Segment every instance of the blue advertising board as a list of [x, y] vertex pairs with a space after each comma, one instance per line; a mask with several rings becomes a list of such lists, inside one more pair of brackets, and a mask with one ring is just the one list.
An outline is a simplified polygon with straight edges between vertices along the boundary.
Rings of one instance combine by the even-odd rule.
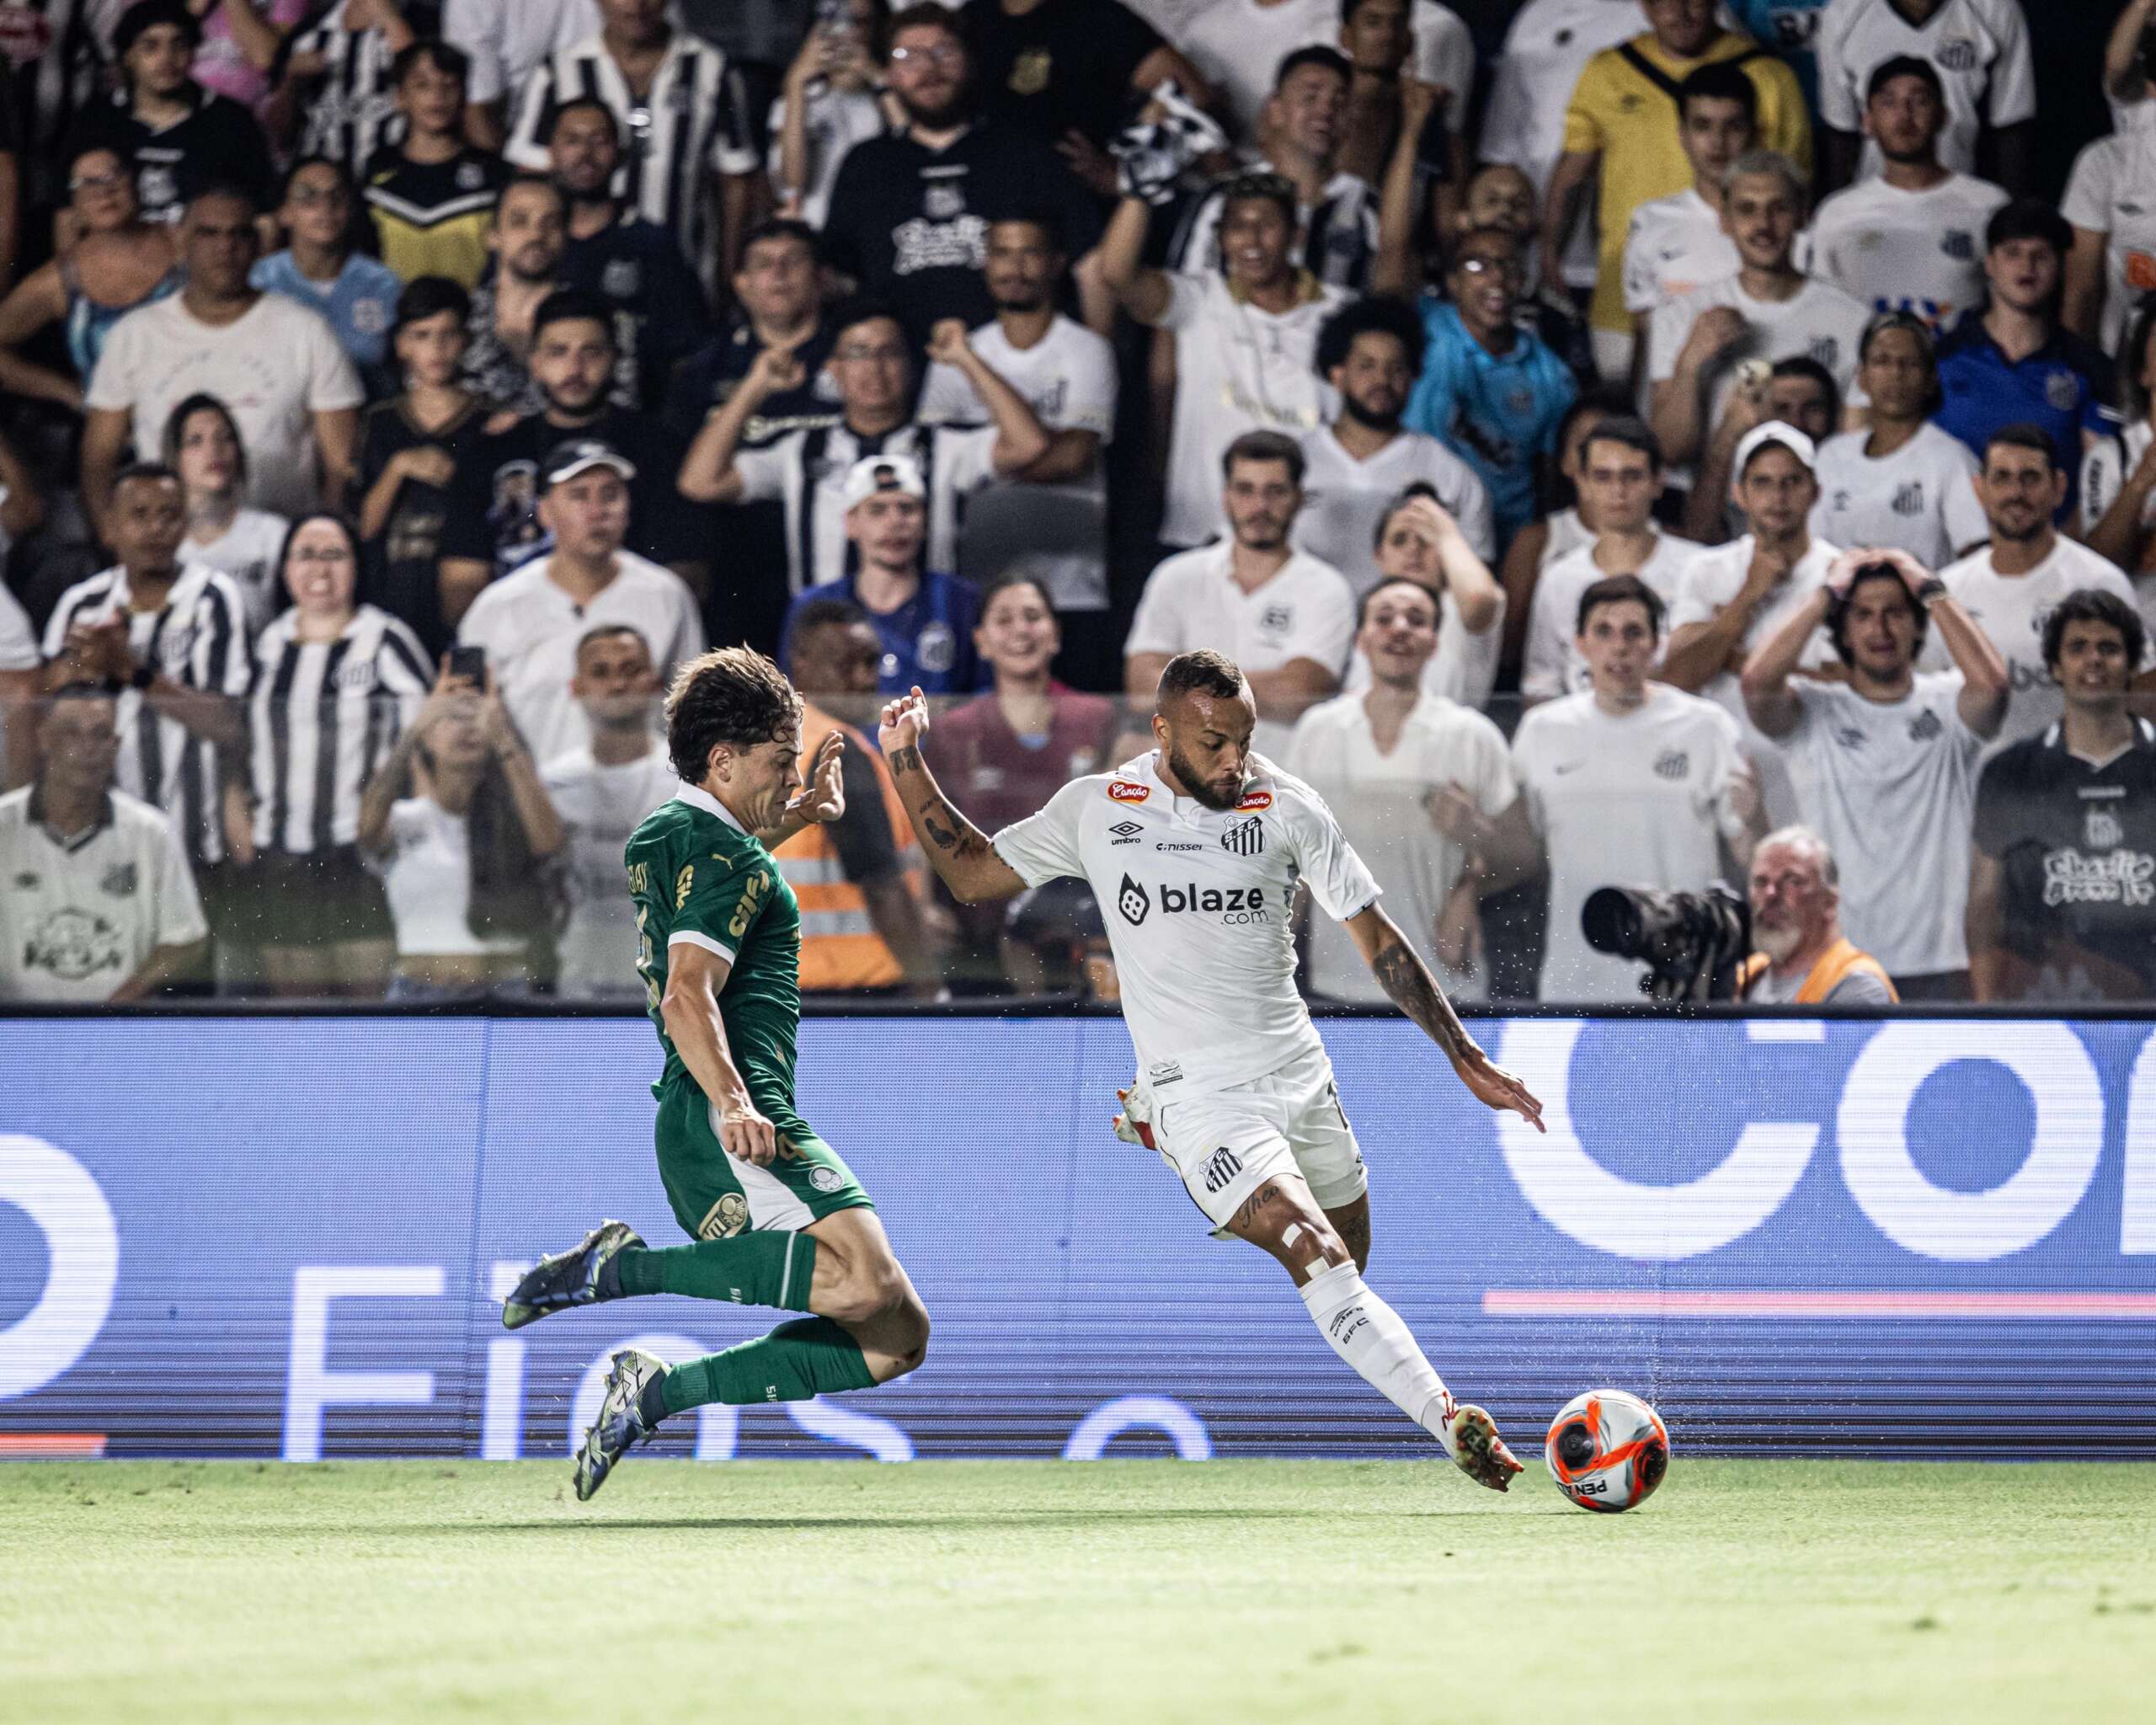
[[[1321, 1026], [1369, 1167], [1375, 1221], [1370, 1284], [1401, 1310], [1457, 1395], [1486, 1402], [1523, 1448], [1577, 1390], [1614, 1383], [1653, 1400], [1688, 1453], [2144, 1456], [2156, 1452], [2156, 1059], [2148, 1024], [2121, 1022], [1522, 1019], [1476, 1028], [1549, 1104], [1547, 1136], [1481, 1110], [1415, 1029], [1395, 1019], [1332, 1019]], [[630, 1339], [674, 1356], [712, 1351], [767, 1328], [771, 1315], [671, 1298], [611, 1304], [505, 1334], [497, 1303], [521, 1268], [614, 1215], [661, 1244], [679, 1240], [651, 1158], [652, 1033], [633, 1019], [30, 1018], [0, 1023], [0, 1453], [211, 1456], [562, 1455], [591, 1411], [608, 1353]], [[1113, 1019], [813, 1018], [803, 1027], [803, 1109], [867, 1184], [937, 1327], [925, 1368], [890, 1388], [785, 1408], [707, 1409], [660, 1447], [705, 1456], [1410, 1455], [1428, 1442], [1335, 1359], [1276, 1264], [1241, 1244], [1217, 1242], [1168, 1171], [1106, 1130], [1131, 1049]]]

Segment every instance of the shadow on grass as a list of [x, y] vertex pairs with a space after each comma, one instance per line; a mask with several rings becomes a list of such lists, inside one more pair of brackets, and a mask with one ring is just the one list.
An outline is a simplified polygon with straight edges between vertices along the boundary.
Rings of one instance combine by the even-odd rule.
[[482, 1515], [454, 1521], [414, 1522], [354, 1520], [330, 1528], [320, 1523], [234, 1521], [220, 1528], [189, 1529], [189, 1537], [260, 1539], [297, 1535], [377, 1538], [483, 1537], [488, 1535], [572, 1534], [579, 1535], [676, 1531], [755, 1532], [1083, 1529], [1104, 1525], [1138, 1527], [1196, 1524], [1444, 1520], [1488, 1513], [1481, 1509], [1422, 1510], [1408, 1513], [1274, 1509], [1049, 1509], [1000, 1514], [722, 1516], [607, 1515], [603, 1509], [586, 1512], [566, 1504], [560, 1514], [545, 1519], [491, 1519]]

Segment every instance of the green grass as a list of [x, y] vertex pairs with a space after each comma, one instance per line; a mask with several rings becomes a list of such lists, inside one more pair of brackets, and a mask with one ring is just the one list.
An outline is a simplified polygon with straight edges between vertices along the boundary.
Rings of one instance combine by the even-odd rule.
[[2119, 1721], [2147, 1714], [2156, 1632], [2156, 1466], [1949, 1466], [1678, 1461], [1661, 1494], [1635, 1514], [1596, 1518], [1564, 1504], [1537, 1465], [1506, 1499], [1476, 1490], [1439, 1464], [699, 1464], [632, 1460], [591, 1506], [574, 1503], [563, 1462], [278, 1466], [118, 1463], [0, 1467], [0, 1717], [11, 1722], [683, 1719], [712, 1722], [981, 1721], [1544, 1722], [1593, 1696], [1598, 1717], [1647, 1721]]

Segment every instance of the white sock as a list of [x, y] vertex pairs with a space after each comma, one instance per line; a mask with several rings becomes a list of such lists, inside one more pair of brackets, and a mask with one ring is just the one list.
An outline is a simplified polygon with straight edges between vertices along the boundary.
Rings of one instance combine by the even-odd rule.
[[1319, 1329], [1342, 1359], [1414, 1421], [1436, 1437], [1449, 1457], [1454, 1454], [1454, 1440], [1446, 1421], [1455, 1405], [1439, 1375], [1428, 1361], [1405, 1322], [1386, 1302], [1367, 1289], [1356, 1266], [1352, 1262], [1324, 1271], [1300, 1289], [1300, 1295]]

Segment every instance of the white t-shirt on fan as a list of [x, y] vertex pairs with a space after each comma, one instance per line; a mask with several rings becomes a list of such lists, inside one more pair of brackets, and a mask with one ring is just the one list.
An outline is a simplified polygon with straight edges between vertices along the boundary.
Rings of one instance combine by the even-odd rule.
[[259, 510], [242, 507], [223, 536], [206, 543], [190, 540], [183, 546], [181, 554], [187, 561], [205, 564], [231, 576], [244, 600], [249, 631], [259, 634], [281, 607], [284, 598], [278, 579], [277, 562], [290, 523], [284, 516]]
[[[1523, 696], [1545, 698], [1587, 689], [1590, 683], [1588, 668], [1576, 645], [1578, 602], [1588, 589], [1608, 574], [1594, 560], [1593, 544], [1581, 547], [1543, 570], [1537, 580], [1527, 634], [1521, 681]], [[1671, 608], [1681, 592], [1685, 571], [1704, 548], [1693, 542], [1661, 532], [1646, 562], [1635, 574]]]
[[1809, 273], [1838, 286], [1874, 312], [1898, 309], [1913, 312], [1943, 334], [1970, 308], [1985, 304], [1984, 236], [1988, 219], [2009, 198], [2002, 187], [1962, 174], [1951, 174], [1937, 185], [1923, 191], [1900, 190], [1881, 179], [1866, 179], [1824, 200], [1815, 214], [1810, 232]]
[[1236, 809], [1219, 811], [1174, 794], [1159, 776], [1157, 755], [1150, 751], [1110, 774], [1084, 777], [1065, 785], [1041, 811], [995, 834], [995, 850], [1031, 887], [1067, 875], [1088, 882], [1102, 910], [1120, 981], [1123, 1012], [1136, 1049], [1141, 1081], [1163, 1100], [1177, 1100], [1246, 1083], [1323, 1049], [1295, 985], [1290, 911], [1299, 883], [1310, 889], [1315, 913], [1343, 921], [1376, 901], [1380, 889], [1319, 795], [1259, 755]]
[[[1426, 692], [1407, 714], [1392, 750], [1380, 751], [1363, 696], [1343, 696], [1310, 709], [1294, 728], [1285, 765], [1333, 807], [1342, 830], [1381, 888], [1388, 913], [1455, 999], [1481, 998], [1486, 987], [1481, 976], [1444, 970], [1435, 954], [1435, 932], [1446, 904], [1465, 871], [1465, 852], [1435, 827], [1423, 804], [1427, 793], [1457, 783], [1486, 818], [1495, 820], [1518, 796], [1505, 739], [1489, 718]], [[1310, 982], [1316, 992], [1337, 999], [1381, 1004], [1388, 996], [1343, 927], [1329, 918], [1315, 916], [1310, 924]]]
[[[1223, 99], [1233, 120], [1245, 136], [1255, 136], [1260, 109], [1274, 88], [1279, 61], [1288, 54], [1309, 45], [1336, 45], [1340, 22], [1339, 0], [1282, 0], [1267, 6], [1251, 0], [1210, 0], [1189, 19], [1177, 43]], [[1447, 124], [1454, 133], [1465, 129], [1476, 63], [1471, 35], [1460, 16], [1436, 0], [1414, 0], [1410, 19], [1415, 77], [1451, 91]]]
[[1635, 314], [1655, 312], [1661, 306], [1717, 280], [1734, 276], [1742, 263], [1735, 245], [1721, 227], [1720, 212], [1690, 186], [1682, 192], [1641, 204], [1633, 213], [1623, 255], [1623, 288], [1626, 310]]
[[[2058, 601], [2074, 590], [2092, 588], [2110, 592], [2131, 606], [2137, 603], [2132, 583], [2115, 564], [2063, 535], [2057, 535], [2051, 553], [2032, 569], [2019, 576], [2001, 575], [1994, 567], [1989, 545], [1939, 572], [1949, 591], [1978, 625], [2006, 660], [2012, 687], [2008, 708], [1999, 734], [1986, 748], [1987, 759], [2013, 742], [2039, 734], [2060, 718], [2064, 703], [2043, 660], [2042, 638], [2045, 625]], [[1952, 661], [1936, 628], [1929, 632], [1919, 663], [1922, 670], [1945, 670]], [[2145, 652], [2141, 670], [2155, 661]]]
[[550, 798], [566, 830], [568, 921], [558, 939], [561, 994], [570, 998], [643, 999], [645, 991], [637, 972], [636, 909], [625, 888], [622, 853], [628, 837], [642, 819], [675, 796], [681, 787], [662, 741], [654, 736], [648, 753], [627, 763], [600, 765], [586, 746], [547, 761], [542, 775]]
[[[1860, 132], [1865, 96], [1872, 69], [1891, 58], [1906, 56], [1929, 61], [1939, 73], [1945, 93], [1946, 123], [1938, 139], [1938, 158], [1944, 165], [1964, 174], [1973, 171], [1980, 131], [2009, 126], [2036, 115], [2036, 99], [2028, 27], [2018, 0], [1945, 0], [1920, 24], [1910, 23], [1886, 0], [1832, 0], [1818, 15], [1815, 44], [1818, 67], [1817, 114], [1826, 126], [1852, 134]], [[1882, 160], [1876, 141], [1865, 139], [1859, 174], [1866, 179], [1879, 173]]]
[[[2080, 495], [2084, 521], [2092, 527], [2102, 520], [2119, 495], [2127, 478], [2136, 471], [2156, 437], [2156, 428], [2145, 416], [2123, 426], [2116, 435], [2102, 437], [2087, 451], [2082, 464]], [[2156, 634], [2156, 574], [2135, 573], [2133, 579], [2143, 622]], [[2156, 490], [2145, 498], [2138, 525], [2144, 532], [2156, 526]]]
[[1442, 441], [1426, 434], [1402, 430], [1367, 461], [1356, 459], [1342, 445], [1331, 424], [1304, 434], [1299, 440], [1305, 456], [1305, 500], [1292, 530], [1293, 542], [1341, 571], [1358, 596], [1378, 582], [1374, 537], [1390, 505], [1411, 483], [1429, 483], [1477, 555], [1489, 564], [1497, 555], [1492, 510], [1486, 489], [1471, 467]]
[[1826, 840], [1838, 868], [1843, 933], [1895, 976], [1929, 975], [1967, 968], [1964, 922], [1977, 766], [1984, 742], [1961, 720], [1957, 703], [1964, 685], [1958, 672], [1919, 676], [1909, 695], [1892, 702], [1874, 702], [1844, 683], [1795, 679], [1789, 685], [1802, 714], [1792, 733], [1768, 745], [1787, 757], [1796, 787], [1801, 818]]
[[2105, 236], [2105, 292], [2100, 335], [2104, 351], [2116, 355], [2142, 296], [2156, 288], [2156, 99], [2148, 97], [2130, 104], [2113, 106], [2116, 131], [2086, 146], [2075, 161], [2059, 211], [2073, 227]]
[[1808, 522], [1814, 537], [1844, 547], [1894, 547], [1906, 551], [1929, 569], [1939, 570], [1966, 547], [1988, 539], [1989, 528], [1972, 482], [1978, 464], [1965, 444], [1927, 420], [1911, 438], [1886, 457], [1873, 457], [1864, 452], [1870, 434], [1863, 429], [1839, 434], [1820, 444], [1814, 468], [1821, 494]]
[[1513, 740], [1513, 768], [1549, 861], [1549, 905], [1540, 996], [1543, 1001], [1581, 1003], [1637, 1001], [1643, 965], [1593, 950], [1582, 929], [1582, 910], [1592, 892], [1608, 885], [1700, 891], [1723, 874], [1719, 842], [1743, 830], [1736, 790], [1749, 775], [1735, 721], [1721, 708], [1666, 685], [1651, 682], [1643, 704], [1622, 715], [1604, 712], [1592, 692], [1565, 696], [1529, 709]]

